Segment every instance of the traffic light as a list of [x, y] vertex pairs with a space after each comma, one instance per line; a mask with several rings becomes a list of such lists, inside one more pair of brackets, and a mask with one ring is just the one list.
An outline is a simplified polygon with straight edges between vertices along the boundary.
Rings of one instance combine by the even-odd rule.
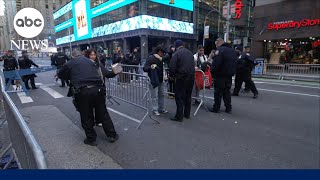
[[175, 0], [170, 0], [169, 4], [174, 4], [175, 2]]

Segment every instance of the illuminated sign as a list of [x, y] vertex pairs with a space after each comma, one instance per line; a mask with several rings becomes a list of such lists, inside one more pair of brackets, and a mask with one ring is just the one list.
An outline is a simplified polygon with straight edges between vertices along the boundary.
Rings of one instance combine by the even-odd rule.
[[286, 21], [271, 23], [268, 24], [268, 29], [271, 30], [275, 30], [291, 28], [296, 28], [298, 29], [302, 27], [312, 26], [319, 25], [320, 23], [320, 19], [304, 19], [300, 21]]
[[72, 4], [73, 10], [73, 21], [74, 29], [75, 35], [74, 33], [75, 39], [76, 40], [80, 40], [87, 39], [91, 37], [91, 20], [89, 12], [90, 12], [90, 1], [84, 0], [75, 0], [71, 1], [74, 3]]
[[74, 19], [72, 18], [73, 19], [69, 19], [69, 20], [62, 23], [56, 26], [55, 26], [54, 30], [56, 31], [54, 32], [58, 32], [69, 27], [73, 26]]
[[320, 46], [320, 40], [319, 40], [312, 42], [312, 47], [314, 48]]
[[92, 18], [98, 16], [99, 16], [106, 13], [114, 10], [127, 5], [137, 1], [138, 0], [110, 0], [92, 9], [91, 10], [91, 14]]
[[177, 8], [184, 9], [189, 11], [193, 11], [193, 0], [175, 0], [173, 4], [171, 4], [170, 5], [169, 0], [149, 0], [160, 4], [162, 4], [170, 6]]
[[72, 10], [72, 2], [70, 2], [56, 12], [54, 13], [53, 14], [53, 18], [56, 19], [65, 14], [69, 11]]
[[[97, 37], [108, 35], [140, 29], [149, 29], [165, 31], [176, 32], [182, 33], [193, 34], [193, 23], [184, 22], [180, 21], [172, 20], [164, 18], [156, 17], [145, 15], [140, 15], [142, 16], [137, 16], [127, 19], [112, 23], [92, 29], [92, 36], [88, 38], [92, 38]], [[71, 38], [71, 42], [79, 40], [75, 37], [74, 33], [73, 35], [63, 37], [56, 39], [56, 44], [58, 45], [66, 43], [69, 43]]]
[[236, 0], [235, 5], [235, 17], [233, 18], [238, 19], [240, 19], [242, 10], [243, 5], [244, 6], [242, 2], [242, 0]]
[[162, 18], [145, 15], [140, 15], [142, 16], [138, 16], [120, 21], [99, 27], [93, 29], [92, 37], [96, 37], [108, 35], [118, 33], [134, 30], [139, 29], [149, 29], [167, 31], [184, 33], [193, 34], [193, 23], [190, 23]]

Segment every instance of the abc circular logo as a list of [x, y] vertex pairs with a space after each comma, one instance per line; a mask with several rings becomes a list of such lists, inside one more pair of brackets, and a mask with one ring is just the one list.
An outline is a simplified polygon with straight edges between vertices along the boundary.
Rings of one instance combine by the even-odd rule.
[[44, 27], [44, 19], [41, 13], [37, 10], [33, 8], [25, 8], [23, 9], [22, 9], [15, 15], [14, 20], [14, 28], [19, 35], [26, 38], [31, 38], [35, 37], [41, 33]]

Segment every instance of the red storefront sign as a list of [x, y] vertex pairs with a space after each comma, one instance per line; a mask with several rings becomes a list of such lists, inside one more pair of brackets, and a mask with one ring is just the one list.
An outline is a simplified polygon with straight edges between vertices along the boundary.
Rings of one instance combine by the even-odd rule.
[[242, 0], [236, 0], [235, 5], [235, 17], [233, 18], [238, 19], [240, 19], [242, 10], [243, 5], [244, 6], [242, 2]]
[[320, 23], [320, 19], [304, 19], [300, 21], [287, 21], [281, 22], [269, 23], [268, 25], [268, 29], [271, 30], [275, 30], [291, 28], [296, 28], [298, 29], [302, 27], [311, 26], [319, 25]]
[[320, 40], [318, 40], [313, 42], [312, 43], [312, 47], [314, 48], [318, 46], [320, 46]]

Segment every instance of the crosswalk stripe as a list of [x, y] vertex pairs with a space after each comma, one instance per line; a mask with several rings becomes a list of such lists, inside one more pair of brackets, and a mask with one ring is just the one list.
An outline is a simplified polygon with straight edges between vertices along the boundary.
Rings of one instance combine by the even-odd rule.
[[64, 96], [59, 93], [51, 88], [47, 86], [42, 84], [43, 83], [36, 83], [36, 85], [39, 85], [41, 89], [42, 89], [48, 93], [53, 97], [57, 99], [58, 98], [63, 98]]
[[25, 92], [17, 92], [17, 94], [22, 104], [26, 103], [30, 103], [34, 101], [33, 100], [30, 96], [27, 96]]

